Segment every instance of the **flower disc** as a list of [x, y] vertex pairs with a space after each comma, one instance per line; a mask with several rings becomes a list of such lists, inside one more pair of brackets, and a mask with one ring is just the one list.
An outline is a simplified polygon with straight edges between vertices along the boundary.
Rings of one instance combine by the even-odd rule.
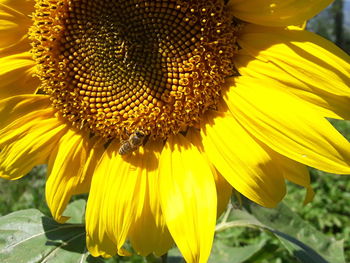
[[97, 135], [107, 138], [123, 138], [139, 129], [154, 138], [165, 138], [195, 125], [207, 109], [216, 106], [225, 77], [233, 73], [233, 56], [236, 46], [234, 33], [238, 30], [224, 7], [224, 1], [194, 0], [190, 1], [162, 0], [141, 0], [123, 1], [95, 0], [59, 1], [37, 0], [34, 24], [30, 33], [33, 46], [32, 53], [39, 65], [39, 76], [42, 81], [41, 90], [50, 95], [53, 104], [74, 126], [87, 129]]

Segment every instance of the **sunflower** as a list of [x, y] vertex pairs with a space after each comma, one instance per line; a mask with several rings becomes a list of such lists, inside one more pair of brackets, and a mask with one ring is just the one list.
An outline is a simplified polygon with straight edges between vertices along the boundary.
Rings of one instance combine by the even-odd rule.
[[63, 213], [71, 197], [76, 194], [89, 193], [86, 211], [86, 227], [87, 247], [92, 255], [107, 257], [126, 254], [123, 244], [129, 240], [136, 252], [144, 256], [152, 253], [163, 255], [176, 243], [187, 262], [206, 262], [211, 250], [216, 220], [226, 207], [233, 189], [262, 206], [273, 207], [285, 196], [285, 180], [307, 188], [306, 203], [313, 197], [307, 166], [338, 174], [350, 173], [350, 144], [329, 123], [326, 118], [345, 119], [350, 118], [349, 57], [333, 44], [310, 32], [304, 31], [300, 25], [330, 4], [331, 0], [294, 0], [290, 1], [236, 0], [130, 0], [0, 0], [0, 177], [12, 180], [23, 177], [36, 165], [47, 163], [46, 201], [55, 220], [62, 223], [68, 219]]

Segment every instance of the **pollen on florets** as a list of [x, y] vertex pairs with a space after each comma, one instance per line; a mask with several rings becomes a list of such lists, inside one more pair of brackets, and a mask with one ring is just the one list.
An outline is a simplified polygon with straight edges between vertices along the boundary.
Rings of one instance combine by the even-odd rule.
[[232, 22], [232, 18], [221, 0], [157, 0], [117, 0], [113, 1], [105, 0], [96, 1], [86, 0], [69, 1], [65, 0], [37, 0], [33, 17], [34, 23], [30, 31], [33, 56], [38, 65], [38, 75], [42, 81], [41, 89], [50, 96], [53, 104], [64, 118], [78, 128], [87, 129], [96, 135], [108, 138], [124, 138], [136, 130], [140, 130], [154, 138], [165, 138], [170, 135], [183, 131], [199, 122], [204, 111], [216, 106], [221, 95], [221, 88], [225, 77], [233, 74], [233, 60], [237, 45], [235, 36], [239, 27]]

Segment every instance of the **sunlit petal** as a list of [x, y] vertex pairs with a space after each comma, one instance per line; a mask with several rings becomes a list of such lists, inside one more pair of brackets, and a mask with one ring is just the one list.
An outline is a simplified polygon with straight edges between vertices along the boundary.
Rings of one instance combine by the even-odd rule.
[[248, 0], [250, 1], [242, 0], [229, 0], [229, 6], [231, 11], [234, 16], [240, 19], [251, 23], [269, 26], [279, 27], [283, 26], [303, 24], [304, 21], [310, 19], [330, 4], [334, 0]]
[[160, 153], [164, 144], [160, 142], [150, 142], [145, 145], [144, 149], [140, 149], [140, 154], [136, 154], [130, 157], [130, 162], [134, 164], [136, 167], [129, 172], [136, 173], [141, 182], [139, 185], [140, 200], [136, 201], [139, 205], [135, 223], [134, 223], [129, 235], [133, 248], [141, 255], [146, 256], [153, 252], [159, 256], [165, 254], [170, 249], [173, 244], [173, 241], [167, 228], [163, 214], [161, 210], [158, 186], [159, 182], [158, 173], [158, 165]]
[[213, 241], [216, 216], [216, 204], [217, 206], [215, 183], [210, 167], [199, 151], [180, 134], [168, 139], [161, 154], [159, 172], [159, 188], [162, 211], [163, 211], [166, 223], [173, 238], [187, 262], [191, 263], [196, 262], [207, 262]]
[[206, 117], [201, 128], [201, 133], [204, 148], [207, 153], [210, 160], [218, 170], [233, 187], [241, 193], [256, 202], [264, 206], [273, 207], [282, 199], [285, 194], [284, 178], [278, 165], [269, 153], [270, 149], [257, 141], [229, 114], [221, 114], [213, 112], [209, 112]]
[[245, 77], [235, 78], [235, 83], [228, 91], [226, 95], [226, 101], [231, 111], [242, 125], [254, 136], [276, 151], [294, 160], [319, 169], [330, 172], [344, 174], [350, 173], [350, 143], [336, 131], [328, 121], [301, 100], [290, 94], [276, 89], [268, 89], [264, 86], [279, 85], [271, 81], [264, 81]]
[[111, 143], [106, 150], [97, 166], [92, 180], [89, 198], [87, 203], [86, 220], [87, 239], [89, 251], [95, 256], [104, 255], [114, 255], [123, 251], [122, 247], [126, 241], [131, 225], [135, 220], [138, 204], [136, 201], [138, 198], [141, 180], [136, 173], [129, 173], [131, 165], [128, 161], [123, 159], [118, 153], [118, 143]]

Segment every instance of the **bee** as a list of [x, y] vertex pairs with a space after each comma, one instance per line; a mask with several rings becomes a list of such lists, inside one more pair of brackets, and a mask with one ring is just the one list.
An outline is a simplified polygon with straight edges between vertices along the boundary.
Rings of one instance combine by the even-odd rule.
[[143, 143], [145, 138], [145, 134], [141, 131], [136, 131], [130, 135], [128, 140], [123, 141], [118, 151], [119, 154], [122, 155], [130, 154], [131, 153], [138, 149]]

